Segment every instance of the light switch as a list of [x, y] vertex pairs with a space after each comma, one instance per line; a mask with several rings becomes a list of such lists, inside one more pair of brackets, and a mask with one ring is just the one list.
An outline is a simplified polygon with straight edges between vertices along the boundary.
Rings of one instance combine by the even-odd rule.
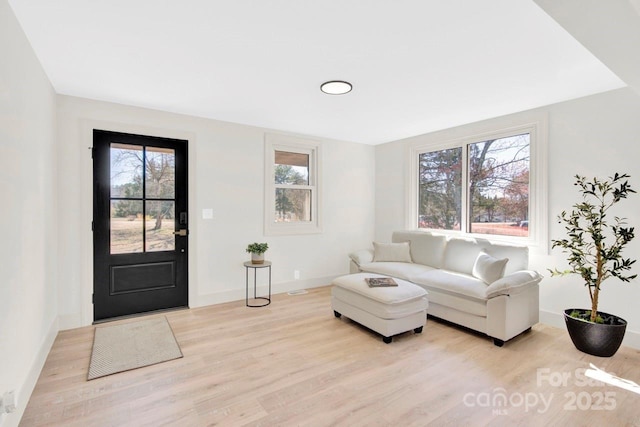
[[205, 219], [213, 219], [213, 209], [207, 208], [202, 210], [202, 218]]

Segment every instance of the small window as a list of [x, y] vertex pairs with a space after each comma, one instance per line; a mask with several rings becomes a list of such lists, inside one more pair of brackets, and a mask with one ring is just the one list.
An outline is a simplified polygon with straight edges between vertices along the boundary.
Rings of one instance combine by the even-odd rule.
[[318, 185], [319, 177], [318, 168], [320, 147], [318, 143], [287, 136], [273, 135], [267, 135], [265, 139], [266, 150], [265, 179], [266, 184], [265, 195], [265, 234], [300, 234], [320, 232]]
[[309, 154], [292, 152], [280, 151], [275, 150], [275, 155], [274, 176], [275, 198], [275, 222], [311, 222], [312, 218], [311, 207], [312, 209], [312, 190], [307, 188], [309, 185]]

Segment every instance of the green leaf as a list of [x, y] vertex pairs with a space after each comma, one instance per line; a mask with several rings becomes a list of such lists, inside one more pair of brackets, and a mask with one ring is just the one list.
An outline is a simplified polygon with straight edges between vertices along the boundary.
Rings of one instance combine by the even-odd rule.
[[599, 284], [610, 277], [615, 277], [624, 282], [628, 282], [636, 278], [637, 274], [626, 274], [637, 260], [623, 257], [623, 251], [627, 244], [635, 238], [634, 227], [626, 227], [626, 218], [614, 217], [612, 225], [608, 221], [607, 212], [612, 206], [636, 192], [629, 183], [630, 175], [617, 173], [605, 180], [595, 177], [589, 180], [585, 176], [575, 175], [574, 186], [579, 188], [582, 201], [573, 205], [573, 209], [568, 212], [564, 210], [557, 217], [559, 225], [563, 223], [567, 238], [551, 240], [552, 249], [560, 248], [566, 255], [571, 268], [567, 270], [549, 269], [551, 276], [563, 276], [569, 274], [578, 274], [584, 281], [586, 286], [593, 292], [599, 291]]

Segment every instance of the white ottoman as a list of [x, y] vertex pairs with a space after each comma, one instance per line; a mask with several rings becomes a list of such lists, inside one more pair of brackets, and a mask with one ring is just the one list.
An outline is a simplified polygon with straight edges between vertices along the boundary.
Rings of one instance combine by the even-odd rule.
[[365, 282], [365, 278], [382, 277], [386, 276], [368, 273], [359, 273], [339, 277], [333, 280], [332, 297], [331, 301], [335, 316], [339, 318], [343, 315], [356, 322], [382, 335], [384, 342], [388, 344], [392, 341], [392, 336], [412, 330], [416, 333], [421, 333], [426, 320], [426, 310], [428, 306], [427, 293], [422, 287], [400, 279], [393, 279], [398, 283], [398, 287], [378, 287], [372, 288]]

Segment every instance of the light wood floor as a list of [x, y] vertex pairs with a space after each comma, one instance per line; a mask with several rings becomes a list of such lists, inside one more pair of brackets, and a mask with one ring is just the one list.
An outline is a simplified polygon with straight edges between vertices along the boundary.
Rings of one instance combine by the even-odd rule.
[[[565, 426], [640, 426], [640, 395], [616, 387], [586, 383], [581, 373], [590, 363], [640, 384], [640, 351], [623, 347], [613, 358], [597, 358], [576, 351], [564, 330], [541, 325], [498, 349], [490, 339], [429, 319], [422, 334], [407, 333], [397, 337], [388, 346], [376, 335], [345, 318], [335, 318], [330, 307], [330, 289], [324, 286], [301, 296], [276, 295], [267, 308], [245, 308], [244, 301], [166, 313], [185, 358], [89, 381], [86, 380], [92, 346], [94, 326], [59, 332], [20, 425], [109, 426], [202, 426], [206, 425], [315, 426], [500, 426], [504, 425]], [[501, 404], [500, 396], [507, 398], [507, 404]]]

